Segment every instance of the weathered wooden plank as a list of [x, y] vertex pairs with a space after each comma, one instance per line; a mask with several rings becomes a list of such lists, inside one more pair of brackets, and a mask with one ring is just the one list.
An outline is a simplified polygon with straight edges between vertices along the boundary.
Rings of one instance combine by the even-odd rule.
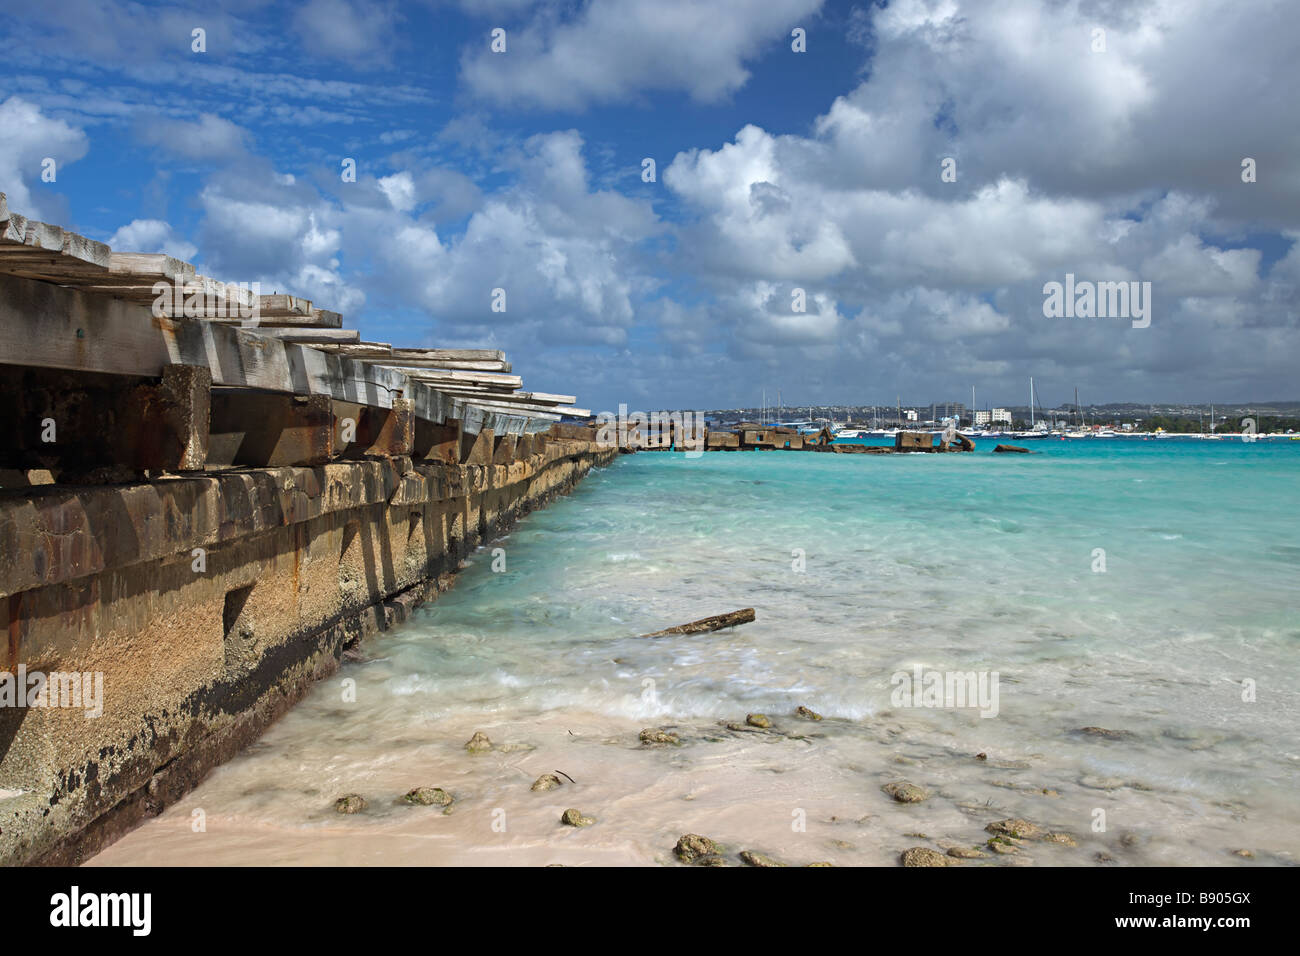
[[400, 365], [405, 367], [490, 372], [510, 372], [512, 368], [511, 363], [504, 361], [469, 361], [394, 359], [391, 354], [363, 360], [393, 366]]
[[355, 344], [342, 344], [335, 346], [325, 346], [323, 350], [351, 358], [387, 358], [391, 352], [391, 345], [384, 343], [359, 342]]
[[[475, 397], [462, 396], [458, 398], [465, 406], [506, 415], [513, 415], [531, 418], [541, 418], [558, 421], [562, 418], [561, 410], [553, 407], [522, 405], [512, 405], [479, 399]], [[573, 409], [564, 409], [563, 414], [582, 416], [585, 410]]]
[[394, 348], [392, 352], [395, 360], [402, 361], [409, 359], [423, 361], [492, 362], [503, 362], [505, 358], [504, 352], [499, 350], [477, 349], [406, 348]]
[[522, 384], [522, 378], [517, 375], [485, 373], [465, 371], [425, 369], [393, 364], [386, 366], [413, 378], [428, 382], [478, 384], [490, 387], [519, 388]]
[[449, 394], [473, 397], [483, 396], [486, 401], [513, 403], [521, 403], [538, 406], [557, 406], [574, 404], [578, 399], [574, 396], [522, 391], [494, 392], [458, 385], [442, 386], [442, 390]]
[[282, 294], [263, 294], [258, 297], [258, 306], [259, 314], [263, 317], [283, 316], [288, 317], [310, 317], [312, 313], [312, 305], [311, 301], [294, 296]]
[[756, 616], [753, 607], [706, 618], [639, 636], [643, 638], [655, 638], [673, 635], [686, 635], [710, 632], [754, 621]]
[[259, 325], [257, 329], [258, 333], [276, 338], [282, 341], [304, 344], [324, 344], [358, 342], [360, 338], [360, 332], [356, 330], [289, 327], [266, 327]]
[[196, 276], [196, 268], [191, 264], [164, 254], [149, 254], [112, 251], [110, 255], [109, 272], [114, 279], [119, 278], [127, 285], [150, 287], [157, 281], [187, 280]]

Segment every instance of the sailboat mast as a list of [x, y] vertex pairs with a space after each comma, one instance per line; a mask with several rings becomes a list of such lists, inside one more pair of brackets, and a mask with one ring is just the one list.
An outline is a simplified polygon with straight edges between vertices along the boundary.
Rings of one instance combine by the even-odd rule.
[[1029, 380], [1030, 390], [1030, 400], [1031, 422], [1031, 430], [1033, 430], [1035, 424], [1034, 417], [1034, 392], [1033, 379], [1031, 375]]

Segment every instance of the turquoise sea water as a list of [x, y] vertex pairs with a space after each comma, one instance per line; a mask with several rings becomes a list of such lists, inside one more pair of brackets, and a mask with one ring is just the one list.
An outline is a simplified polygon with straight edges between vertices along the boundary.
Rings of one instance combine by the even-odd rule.
[[[1300, 816], [1294, 796], [1300, 773], [1300, 494], [1300, 442], [1035, 441], [1033, 455], [974, 454], [875, 456], [759, 452], [625, 455], [491, 547], [504, 548], [505, 573], [493, 572], [491, 548], [479, 551], [454, 588], [404, 626], [366, 644], [367, 662], [345, 668], [185, 801], [107, 851], [100, 862], [646, 863], [665, 859], [678, 834], [693, 831], [800, 862], [892, 864], [905, 846], [982, 843], [987, 822], [1015, 815], [1073, 835], [1079, 847], [1036, 844], [988, 863], [1288, 863], [1300, 856]], [[984, 718], [971, 708], [899, 706], [891, 678], [920, 666], [928, 672], [997, 672], [997, 716]], [[714, 634], [643, 640], [634, 635], [750, 605], [756, 622]], [[394, 804], [393, 797], [416, 785], [444, 786], [458, 798], [451, 814]], [[901, 779], [926, 787], [932, 797], [917, 806], [895, 805], [878, 788]], [[363, 792], [373, 810], [343, 819], [328, 809], [337, 795]], [[683, 747], [640, 747], [638, 730], [672, 725]], [[783, 736], [726, 729], [753, 712], [767, 713]], [[528, 791], [532, 779], [558, 768], [577, 781], [549, 794]], [[568, 805], [597, 817], [599, 824], [577, 832], [555, 822]], [[461, 746], [478, 729], [505, 748], [475, 758]], [[213, 821], [199, 839], [189, 824], [196, 805]], [[801, 704], [825, 715], [817, 724], [789, 716]], [[356, 681], [356, 703], [342, 699], [341, 680]], [[1086, 726], [1121, 732], [1114, 738], [1079, 732]]]

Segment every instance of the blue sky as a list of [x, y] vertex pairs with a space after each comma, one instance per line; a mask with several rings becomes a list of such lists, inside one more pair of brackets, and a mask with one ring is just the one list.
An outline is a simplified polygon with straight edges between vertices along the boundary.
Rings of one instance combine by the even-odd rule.
[[[204, 5], [64, 1], [40, 6], [0, 0], [0, 187], [15, 210], [80, 231], [124, 251], [171, 252], [223, 281], [255, 281], [338, 310], [369, 339], [399, 344], [503, 347], [530, 388], [575, 393], [591, 409], [750, 406], [780, 388], [787, 404], [967, 400], [974, 385], [981, 404], [1020, 403], [1033, 374], [1045, 401], [1161, 401], [1244, 401], [1294, 398], [1300, 256], [1300, 133], [1294, 119], [1296, 7], [1282, 2], [1064, 2], [920, 0], [856, 4], [793, 0], [376, 3], [354, 0]], [[1044, 317], [1042, 286], [1069, 273], [1083, 280], [1152, 282], [1152, 323]], [[495, 287], [507, 290], [506, 314], [488, 308]], [[1257, 182], [1241, 182], [1242, 158], [1256, 160]], [[489, 50], [492, 29], [506, 30], [506, 53]], [[356, 160], [356, 183], [340, 179], [343, 158]], [[643, 158], [656, 159], [657, 181], [642, 182]], [[940, 180], [943, 159], [956, 160], [956, 182]], [[791, 50], [793, 29], [806, 31], [806, 53]], [[45, 157], [57, 162], [55, 182], [40, 179]], [[192, 50], [194, 29], [205, 30], [206, 51]]]

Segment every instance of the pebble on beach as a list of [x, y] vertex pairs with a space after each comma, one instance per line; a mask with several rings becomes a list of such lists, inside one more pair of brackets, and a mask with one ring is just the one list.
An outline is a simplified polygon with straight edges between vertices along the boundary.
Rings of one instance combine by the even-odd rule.
[[561, 817], [562, 824], [574, 827], [584, 827], [592, 825], [597, 821], [594, 818], [583, 816], [579, 810], [573, 808], [569, 808], [564, 811]]
[[471, 738], [465, 745], [465, 749], [472, 754], [487, 752], [491, 750], [493, 745], [490, 739], [484, 733], [476, 731]]
[[556, 774], [548, 773], [539, 777], [530, 787], [530, 791], [547, 791], [555, 789], [563, 785], [563, 783]]

